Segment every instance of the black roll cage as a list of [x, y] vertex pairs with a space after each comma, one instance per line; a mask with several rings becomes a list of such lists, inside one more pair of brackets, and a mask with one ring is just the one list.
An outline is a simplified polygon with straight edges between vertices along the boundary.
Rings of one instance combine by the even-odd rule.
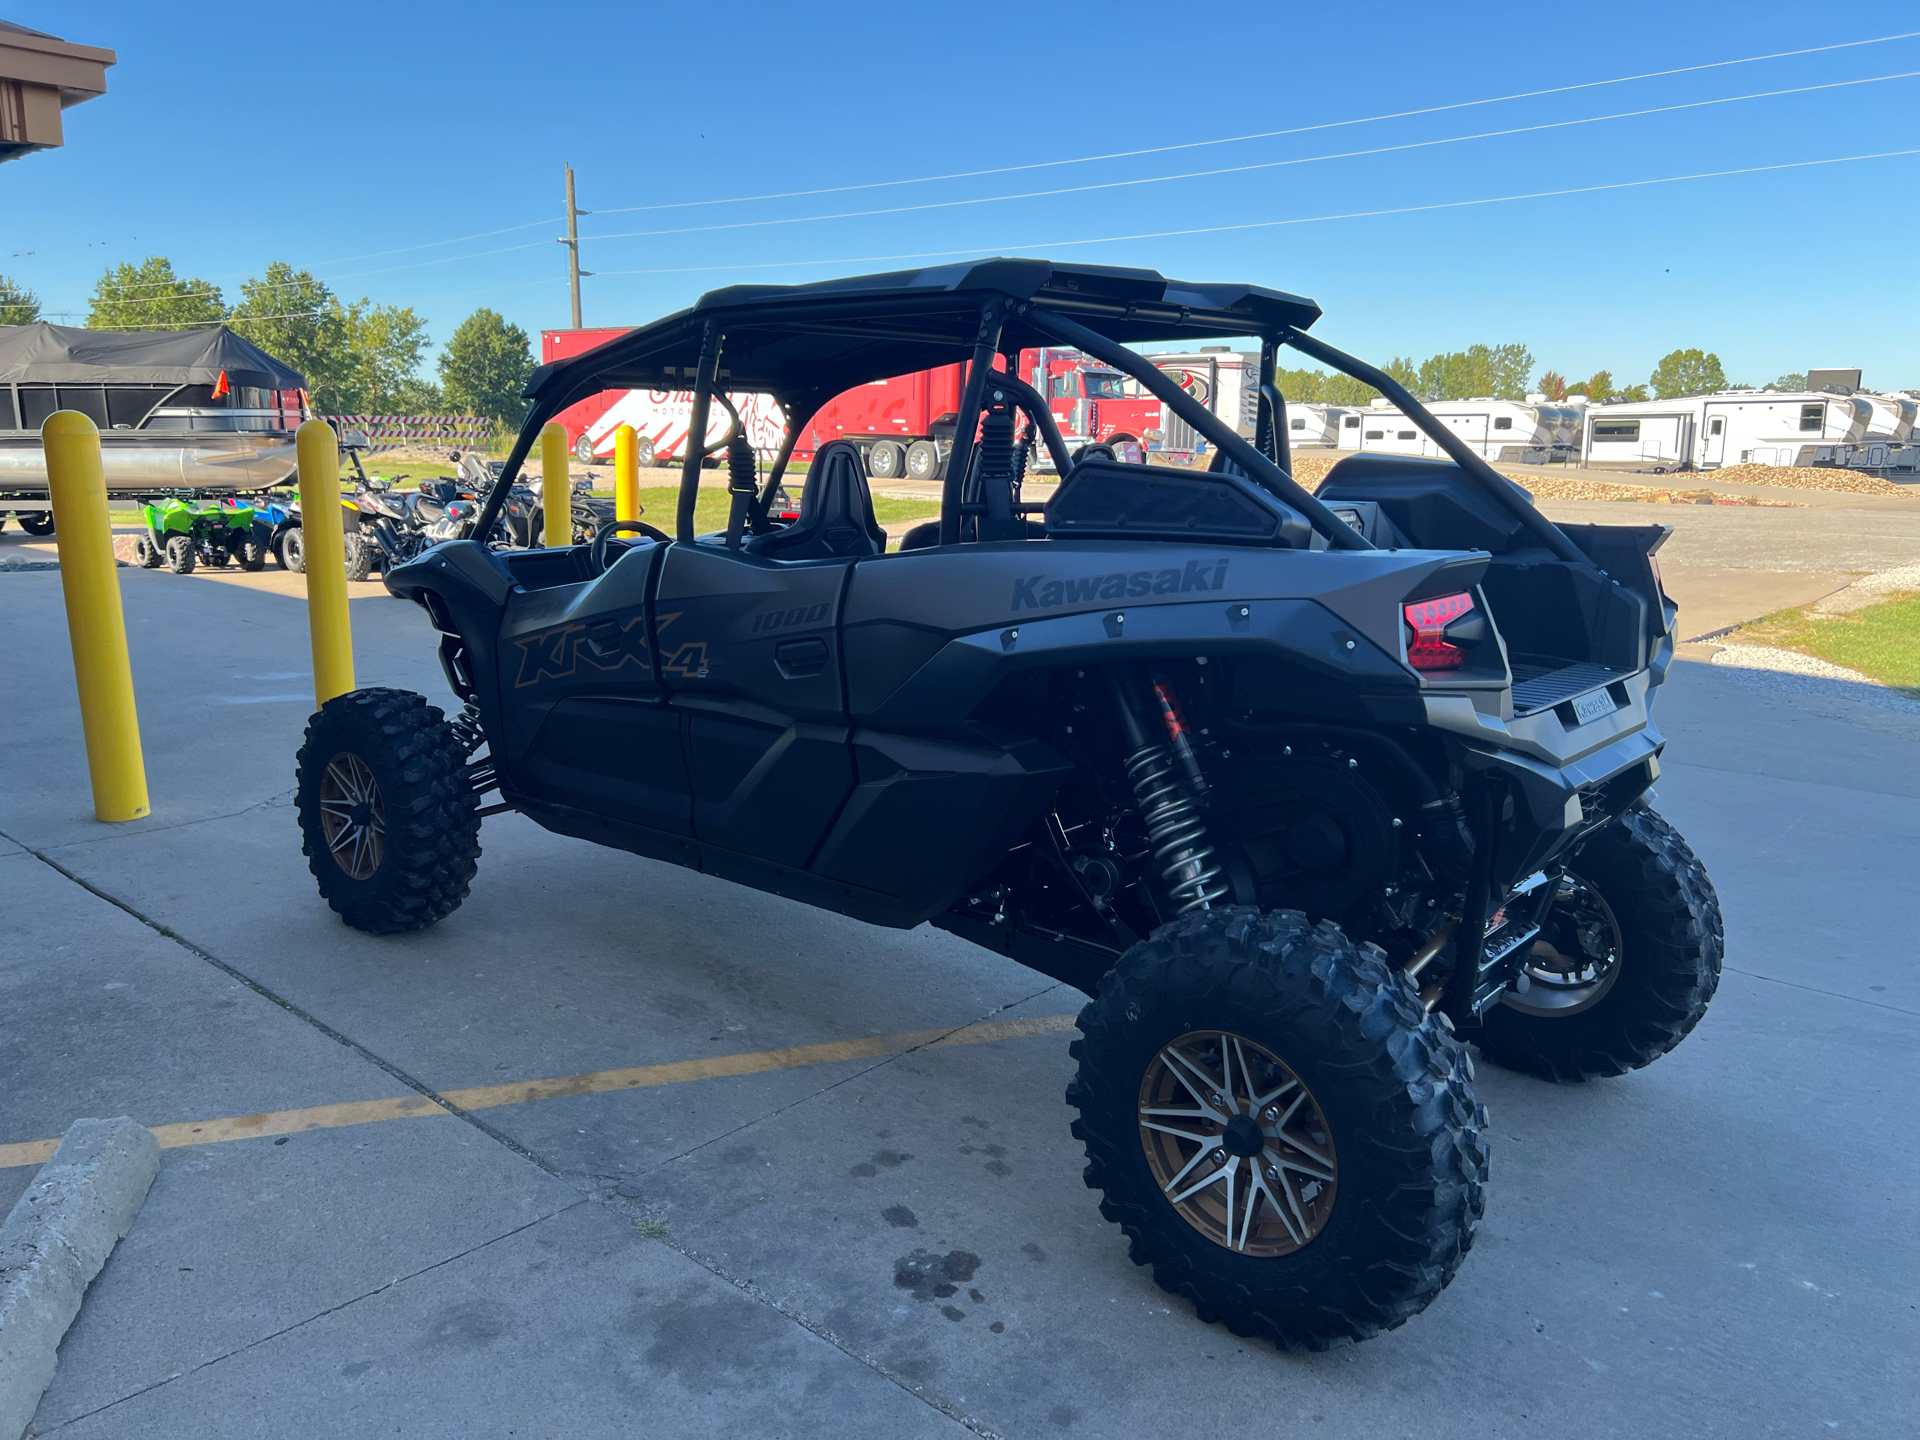
[[[1277, 351], [1286, 345], [1382, 392], [1473, 480], [1481, 491], [1559, 559], [1591, 569], [1594, 562], [1534, 506], [1526, 492], [1496, 471], [1389, 375], [1290, 325], [1255, 330], [1244, 310], [1205, 310], [1175, 303], [1061, 294], [1038, 300], [991, 293], [980, 300], [962, 397], [957, 425], [942, 498], [940, 545], [961, 543], [963, 497], [989, 378], [1008, 393], [1034, 423], [1065, 480], [1071, 463], [1045, 399], [1010, 372], [992, 368], [1010, 322], [1088, 354], [1130, 376], [1212, 444], [1247, 477], [1299, 512], [1331, 548], [1362, 550], [1375, 547], [1291, 477], [1284, 399], [1275, 382]], [[691, 544], [702, 462], [714, 448], [703, 443], [715, 390], [730, 378], [722, 360], [728, 329], [771, 327], [795, 333], [865, 336], [951, 348], [955, 336], [912, 324], [927, 317], [927, 301], [913, 297], [824, 297], [810, 303], [745, 304], [724, 313], [692, 314], [642, 347], [620, 351], [623, 365], [679, 349], [696, 333], [699, 339], [687, 452], [681, 475], [675, 538]], [[1144, 356], [1081, 322], [1106, 320], [1216, 336], [1256, 333], [1261, 341], [1255, 442], [1250, 442], [1214, 415]], [[597, 371], [569, 387], [541, 387], [474, 530], [488, 533], [543, 424], [567, 406], [603, 388]], [[775, 395], [788, 417], [786, 434], [747, 519], [760, 532], [804, 426], [831, 396], [808, 391]], [[1011, 496], [982, 496], [986, 513], [998, 519], [1012, 515]]]

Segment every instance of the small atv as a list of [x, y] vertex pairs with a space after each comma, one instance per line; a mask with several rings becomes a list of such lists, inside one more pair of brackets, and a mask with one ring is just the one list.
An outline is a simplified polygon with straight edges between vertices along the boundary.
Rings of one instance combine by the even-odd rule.
[[[304, 574], [306, 567], [300, 502], [297, 497], [276, 494], [257, 498], [255, 537], [286, 571]], [[343, 497], [343, 536], [346, 573], [350, 581], [365, 580], [372, 571], [373, 547], [362, 530], [359, 509], [353, 501]]]
[[198, 564], [220, 569], [232, 562], [248, 572], [263, 569], [268, 548], [256, 532], [254, 508], [233, 498], [205, 505], [183, 496], [166, 496], [140, 506], [147, 533], [135, 540], [135, 561], [145, 569], [165, 567], [176, 574], [191, 574]]
[[[1160, 1284], [1238, 1333], [1311, 1349], [1397, 1327], [1436, 1298], [1467, 1252], [1482, 1212], [1490, 1134], [1467, 1052], [1552, 1081], [1618, 1075], [1664, 1055], [1699, 1022], [1721, 974], [1722, 924], [1713, 885], [1683, 838], [1646, 803], [1664, 743], [1648, 708], [1672, 661], [1674, 613], [1652, 563], [1664, 526], [1556, 526], [1390, 376], [1308, 335], [1319, 307], [1269, 288], [1174, 281], [1150, 271], [1007, 259], [791, 287], [739, 286], [533, 375], [530, 415], [474, 530], [488, 535], [544, 422], [601, 389], [693, 389], [691, 435], [741, 390], [773, 395], [789, 429], [764, 479], [734, 415], [725, 447], [733, 506], [724, 532], [694, 533], [702, 449], [685, 457], [674, 538], [600, 528], [590, 544], [515, 551], [444, 542], [386, 576], [389, 590], [424, 607], [462, 713], [450, 720], [418, 694], [369, 688], [331, 699], [310, 721], [296, 767], [298, 820], [319, 891], [348, 924], [373, 934], [413, 930], [451, 915], [475, 877], [481, 815], [512, 808], [545, 827], [885, 926], [937, 925], [1086, 992], [1068, 1097], [1101, 1206]], [[792, 448], [820, 406], [853, 386], [954, 361], [968, 365], [940, 514], [888, 552], [855, 445], [821, 446], [791, 521], [771, 513]], [[1022, 349], [1072, 346], [1133, 378], [1210, 446], [1209, 469], [1143, 465], [1092, 444], [1071, 455], [1044, 399], [1017, 376]], [[1339, 461], [1315, 495], [1293, 480], [1276, 358], [1284, 346], [1377, 388], [1430, 437], [1446, 459], [1360, 453]], [[1258, 344], [1257, 426], [1237, 433], [1130, 345]], [[1022, 497], [1025, 473], [1042, 446], [1061, 480], [1045, 503]]]

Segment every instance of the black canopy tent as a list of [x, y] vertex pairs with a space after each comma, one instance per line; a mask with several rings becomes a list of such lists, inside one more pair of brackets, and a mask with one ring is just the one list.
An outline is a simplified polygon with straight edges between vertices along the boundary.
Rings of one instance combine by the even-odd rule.
[[[534, 402], [502, 476], [512, 481], [545, 421], [578, 400], [610, 388], [692, 390], [694, 398], [680, 500], [679, 539], [690, 540], [710, 404], [716, 391], [770, 393], [789, 417], [785, 442], [754, 508], [762, 518], [799, 433], [813, 413], [834, 396], [873, 380], [958, 362], [970, 362], [943, 502], [941, 544], [958, 540], [960, 503], [986, 380], [995, 357], [1042, 345], [1074, 344], [1135, 378], [1202, 434], [1249, 478], [1295, 508], [1336, 548], [1371, 548], [1292, 478], [1285, 443], [1284, 402], [1274, 383], [1276, 349], [1288, 343], [1383, 391], [1498, 502], [1562, 558], [1584, 558], [1518, 491], [1389, 376], [1303, 333], [1323, 312], [1309, 299], [1251, 284], [1193, 284], [1141, 269], [997, 258], [975, 262], [786, 286], [741, 285], [709, 292], [688, 308], [580, 354], [536, 369], [523, 393]], [[1248, 336], [1262, 339], [1257, 447], [1227, 427], [1128, 345]], [[1044, 433], [1052, 428], [1044, 403], [1015, 378], [1010, 387]], [[485, 533], [509, 488], [502, 484], [491, 495], [478, 527]]]
[[304, 389], [306, 378], [223, 325], [197, 330], [133, 331], [97, 330], [38, 322], [23, 326], [0, 326], [0, 383], [216, 384], [224, 372], [230, 385], [287, 391]]

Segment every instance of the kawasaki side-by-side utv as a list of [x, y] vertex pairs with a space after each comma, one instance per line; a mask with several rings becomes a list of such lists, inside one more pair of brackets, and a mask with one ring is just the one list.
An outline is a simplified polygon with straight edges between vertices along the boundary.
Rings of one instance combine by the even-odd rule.
[[[1307, 335], [1318, 306], [1259, 286], [1173, 282], [1152, 271], [1005, 259], [790, 287], [740, 286], [534, 374], [529, 418], [474, 533], [487, 534], [545, 420], [600, 389], [692, 389], [694, 436], [739, 393], [772, 394], [787, 416], [784, 446], [760, 482], [741, 426], [684, 460], [675, 538], [602, 526], [590, 544], [513, 552], [448, 541], [387, 575], [389, 589], [425, 607], [462, 712], [450, 720], [419, 695], [375, 688], [333, 698], [311, 719], [297, 769], [299, 822], [320, 892], [349, 925], [380, 934], [443, 920], [469, 893], [482, 815], [512, 808], [545, 827], [890, 927], [934, 924], [1086, 992], [1069, 1101], [1101, 1206], [1160, 1284], [1238, 1333], [1311, 1348], [1397, 1326], [1437, 1296], [1470, 1246], [1482, 1208], [1489, 1140], [1466, 1043], [1494, 1062], [1556, 1081], [1620, 1074], [1670, 1050], [1700, 1019], [1719, 978], [1723, 936], [1714, 888], [1682, 838], [1645, 803], [1663, 744], [1647, 708], [1670, 663], [1673, 615], [1653, 562], [1661, 526], [1556, 526], [1388, 376]], [[817, 452], [790, 523], [769, 514], [795, 443], [819, 407], [854, 385], [960, 360], [969, 365], [940, 514], [889, 551], [856, 447], [833, 441]], [[1214, 447], [1209, 471], [1124, 463], [1096, 444], [1070, 455], [1045, 401], [1014, 369], [1022, 347], [1071, 346], [1133, 377]], [[1379, 388], [1448, 458], [1352, 455], [1312, 494], [1291, 478], [1286, 400], [1273, 381], [1283, 345]], [[1227, 427], [1131, 346], [1237, 338], [1260, 345], [1258, 426], [1250, 439]], [[725, 531], [694, 533], [701, 461], [723, 450], [733, 494]], [[1044, 505], [1022, 497], [1039, 446], [1061, 480]]]

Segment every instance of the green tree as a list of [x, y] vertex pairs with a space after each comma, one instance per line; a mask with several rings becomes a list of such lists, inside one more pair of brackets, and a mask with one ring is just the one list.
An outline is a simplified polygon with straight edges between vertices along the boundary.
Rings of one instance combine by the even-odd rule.
[[1536, 383], [1536, 392], [1543, 394], [1551, 401], [1560, 401], [1565, 399], [1568, 393], [1568, 387], [1564, 376], [1553, 370], [1548, 370], [1541, 375]]
[[1772, 390], [1786, 392], [1804, 391], [1806, 387], [1806, 375], [1802, 372], [1790, 372], [1780, 376], [1765, 388]]
[[1376, 389], [1348, 376], [1306, 368], [1293, 369], [1276, 369], [1276, 383], [1283, 396], [1292, 401], [1341, 405], [1365, 405], [1379, 393]]
[[1571, 395], [1585, 395], [1596, 403], [1602, 402], [1611, 396], [1613, 383], [1611, 371], [1602, 370], [1594, 373], [1590, 378], [1568, 386], [1566, 394]]
[[1649, 382], [1656, 397], [1661, 399], [1701, 395], [1727, 389], [1727, 380], [1718, 355], [1695, 349], [1677, 349], [1664, 357], [1655, 368]]
[[419, 387], [438, 393], [436, 388], [416, 378], [414, 372], [428, 343], [425, 320], [410, 307], [374, 306], [364, 298], [346, 310], [347, 345], [354, 364], [354, 378], [367, 413], [425, 413], [417, 407]]
[[241, 300], [232, 309], [229, 320], [236, 332], [305, 376], [308, 391], [317, 411], [324, 414], [355, 413], [345, 319], [338, 301], [329, 288], [306, 271], [296, 271], [283, 261], [271, 262], [263, 275], [246, 280], [241, 287]]
[[1382, 368], [1388, 376], [1409, 390], [1417, 390], [1419, 382], [1419, 369], [1410, 357], [1393, 357]]
[[417, 376], [409, 375], [402, 379], [395, 388], [385, 413], [412, 415], [432, 415], [444, 413], [447, 403], [442, 387]]
[[1647, 385], [1634, 385], [1615, 392], [1611, 398], [1628, 402], [1644, 402], [1649, 398]]
[[1535, 359], [1524, 344], [1514, 343], [1495, 346], [1476, 344], [1464, 351], [1436, 354], [1420, 364], [1416, 392], [1423, 396], [1438, 399], [1461, 399], [1484, 396], [1520, 401], [1527, 392], [1528, 381]]
[[38, 298], [34, 293], [19, 286], [7, 276], [0, 276], [0, 325], [24, 325], [33, 323], [40, 318], [40, 306]]
[[447, 403], [460, 412], [492, 419], [506, 429], [516, 429], [528, 408], [520, 393], [535, 367], [527, 333], [489, 308], [477, 309], [456, 329], [438, 363]]
[[411, 380], [428, 340], [424, 320], [409, 307], [376, 306], [367, 298], [345, 305], [322, 280], [277, 260], [261, 275], [242, 284], [242, 298], [230, 314], [234, 329], [304, 375], [316, 409], [323, 414], [410, 413], [399, 401], [401, 387]]
[[108, 269], [94, 286], [86, 327], [109, 329], [182, 329], [217, 324], [226, 318], [220, 289], [201, 279], [184, 279], [176, 276], [169, 260], [162, 256], [149, 256], [137, 266], [124, 263]]

